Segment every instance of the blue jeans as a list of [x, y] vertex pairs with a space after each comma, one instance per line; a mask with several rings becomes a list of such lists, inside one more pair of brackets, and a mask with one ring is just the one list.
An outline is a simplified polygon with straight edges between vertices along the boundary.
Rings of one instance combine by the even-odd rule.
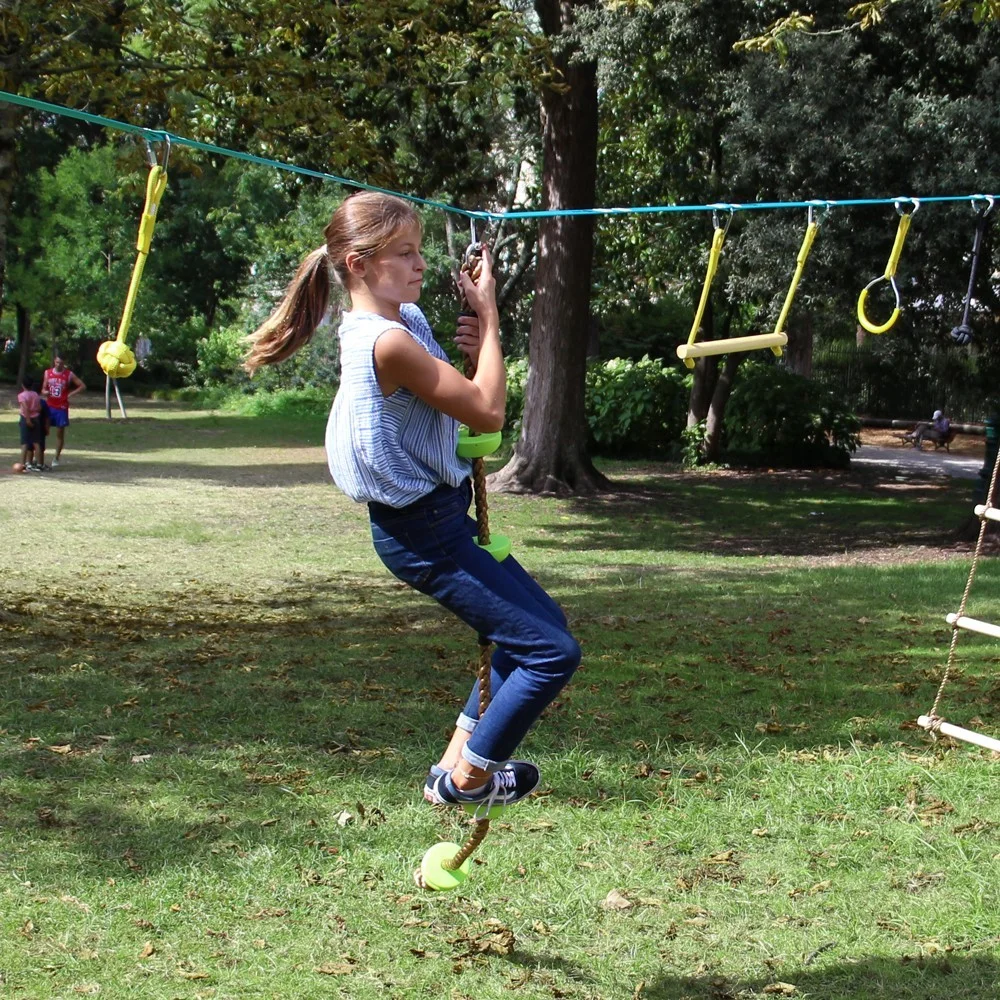
[[476, 523], [467, 513], [471, 500], [471, 482], [459, 487], [442, 486], [415, 503], [401, 509], [370, 502], [369, 507], [375, 550], [388, 569], [399, 579], [433, 598], [476, 631], [482, 641], [495, 643], [491, 675], [491, 704], [480, 720], [478, 680], [456, 725], [472, 734], [462, 753], [467, 762], [491, 772], [504, 765], [544, 709], [571, 678], [582, 656], [561, 609], [511, 555], [501, 563], [475, 545]]

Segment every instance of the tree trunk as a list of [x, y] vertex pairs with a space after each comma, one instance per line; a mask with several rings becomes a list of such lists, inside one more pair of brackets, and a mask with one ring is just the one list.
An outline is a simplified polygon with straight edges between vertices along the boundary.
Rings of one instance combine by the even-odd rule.
[[[695, 427], [700, 421], [707, 419], [719, 376], [720, 355], [711, 355], [696, 359], [688, 412], [687, 428]], [[714, 307], [711, 296], [707, 302], [703, 321], [703, 330], [714, 333]], [[733, 316], [733, 308], [726, 310], [724, 319], [721, 339], [727, 339], [731, 332]]]
[[787, 369], [806, 378], [812, 378], [814, 335], [814, 325], [812, 315], [804, 312], [799, 318], [796, 324], [788, 329], [788, 343], [785, 349]]
[[689, 398], [689, 406], [687, 420], [687, 427], [691, 428], [707, 418], [712, 397], [718, 377], [718, 371], [720, 356], [714, 355], [695, 359], [692, 386]]
[[[585, 383], [593, 250], [593, 218], [588, 216], [543, 217], [539, 227], [538, 261], [529, 350], [529, 371], [521, 433], [510, 462], [490, 479], [491, 488], [502, 491], [564, 494], [585, 494], [609, 488], [609, 481], [594, 468], [586, 451]], [[553, 210], [594, 207], [598, 132], [597, 63], [580, 60], [574, 45], [567, 45], [556, 56], [559, 89], [545, 89], [541, 95], [543, 136], [543, 208]], [[562, 35], [571, 25], [575, 8], [593, 5], [591, 0], [536, 0], [535, 7], [546, 37]]]
[[[32, 338], [30, 312], [24, 307], [17, 303], [16, 308], [17, 334], [20, 347], [20, 355], [17, 380], [18, 392], [23, 384], [26, 377], [31, 354]], [[37, 392], [39, 387], [35, 387]]]
[[722, 431], [726, 406], [731, 393], [737, 370], [744, 357], [742, 353], [734, 353], [726, 356], [725, 364], [717, 379], [706, 420], [705, 442], [704, 449], [706, 461], [713, 463], [718, 461], [721, 453]]
[[7, 266], [7, 234], [10, 217], [10, 210], [17, 176], [16, 153], [17, 127], [23, 115], [22, 109], [17, 106], [9, 104], [0, 104], [0, 313], [4, 302], [5, 282]]

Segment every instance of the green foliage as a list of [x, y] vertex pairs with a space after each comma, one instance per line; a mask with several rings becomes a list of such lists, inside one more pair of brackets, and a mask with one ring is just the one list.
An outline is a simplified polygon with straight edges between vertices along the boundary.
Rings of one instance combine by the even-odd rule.
[[[599, 312], [601, 356], [608, 358], [673, 357], [676, 346], [685, 339], [691, 325], [693, 308], [691, 302], [675, 295], [666, 295], [653, 301], [639, 300], [629, 305], [619, 301], [605, 312]], [[607, 300], [602, 300], [604, 305], [608, 305]]]
[[[655, 359], [646, 356], [638, 361], [620, 358], [593, 362], [588, 367], [586, 378], [586, 413], [591, 447], [600, 454], [649, 458], [680, 455], [679, 443], [686, 417], [687, 396], [690, 386], [689, 377]], [[507, 362], [507, 429], [517, 431], [522, 414], [528, 374], [527, 359], [514, 359]]]
[[704, 450], [707, 421], [703, 419], [689, 426], [685, 426], [681, 436], [681, 461], [685, 468], [693, 469], [704, 464]]
[[665, 367], [663, 361], [645, 356], [639, 361], [618, 358], [588, 366], [586, 385], [586, 412], [592, 443], [596, 451], [603, 454], [650, 457], [661, 456], [677, 451], [677, 443], [685, 422], [689, 379], [675, 368]]
[[834, 390], [854, 412], [866, 416], [905, 419], [927, 419], [934, 410], [940, 408], [954, 420], [973, 423], [985, 420], [1000, 402], [995, 382], [991, 383], [982, 353], [899, 337], [872, 337], [860, 345], [844, 341], [820, 345], [814, 355], [813, 376]]
[[774, 364], [760, 361], [745, 362], [728, 403], [726, 415], [726, 446], [728, 455], [783, 466], [821, 466], [844, 467], [849, 463], [849, 456], [860, 444], [860, 423], [842, 399], [831, 390]]
[[231, 395], [226, 401], [223, 407], [248, 416], [268, 416], [325, 417], [329, 412], [333, 397], [333, 391], [316, 387], [306, 387], [293, 390], [262, 391], [251, 395]]
[[515, 432], [519, 429], [521, 417], [523, 413], [528, 374], [528, 363], [527, 358], [506, 359], [507, 387], [505, 426], [508, 431]]

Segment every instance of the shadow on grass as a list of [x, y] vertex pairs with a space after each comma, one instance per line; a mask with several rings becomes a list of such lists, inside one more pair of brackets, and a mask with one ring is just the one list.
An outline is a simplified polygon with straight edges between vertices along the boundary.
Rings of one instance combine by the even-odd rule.
[[168, 465], [155, 461], [116, 460], [112, 458], [75, 455], [67, 448], [69, 461], [51, 473], [52, 482], [71, 483], [79, 486], [104, 483], [135, 484], [164, 480], [189, 480], [217, 486], [283, 488], [304, 485], [333, 485], [325, 461], [317, 451], [316, 461], [305, 463], [282, 460], [272, 465], [259, 465], [172, 462]]
[[664, 474], [656, 482], [628, 481], [617, 494], [570, 500], [566, 506], [581, 519], [575, 523], [546, 523], [546, 535], [528, 539], [524, 544], [531, 549], [560, 548], [570, 544], [582, 549], [710, 552], [722, 555], [822, 555], [872, 548], [951, 545], [953, 532], [971, 508], [973, 486], [969, 482], [904, 477], [884, 479], [869, 471], [840, 473], [723, 473], [715, 475]]
[[[193, 587], [174, 597], [147, 601], [138, 620], [130, 609], [70, 595], [40, 617], [29, 596], [9, 603], [0, 618], [8, 643], [0, 676], [10, 691], [2, 723], [21, 748], [7, 753], [7, 771], [58, 779], [107, 745], [124, 753], [172, 753], [186, 756], [279, 746], [329, 773], [362, 772], [385, 779], [420, 778], [471, 686], [477, 649], [474, 636], [461, 622], [391, 579], [344, 573], [242, 598]], [[913, 574], [895, 567], [879, 577], [880, 598], [823, 585], [823, 570], [776, 575], [783, 591], [762, 598], [766, 572], [733, 575], [725, 590], [704, 587], [697, 573], [615, 595], [548, 572], [541, 581], [564, 599], [584, 651], [584, 665], [532, 738], [536, 747], [608, 755], [630, 774], [642, 760], [661, 768], [695, 748], [733, 745], [741, 738], [770, 751], [900, 739], [899, 724], [926, 710], [931, 702], [947, 642], [945, 625], [906, 610]], [[994, 714], [998, 691], [969, 672], [956, 682], [950, 704], [966, 716]], [[945, 563], [923, 573], [922, 587], [956, 572]], [[654, 795], [643, 781], [622, 778], [638, 799]], [[71, 745], [64, 755], [42, 747]]]
[[[740, 1000], [759, 997], [807, 997], [813, 1000], [842, 1000], [847, 997], [865, 997], [869, 1000], [977, 1000], [996, 995], [1000, 966], [995, 958], [975, 956], [921, 957], [919, 947], [915, 945], [913, 954], [896, 959], [877, 957], [862, 958], [842, 964], [829, 964], [818, 968], [782, 969], [776, 980], [749, 982], [730, 982], [709, 976], [691, 979], [682, 979], [667, 975], [653, 982], [646, 982], [641, 992], [634, 994], [644, 1000]], [[774, 982], [786, 982], [795, 989], [784, 990]]]

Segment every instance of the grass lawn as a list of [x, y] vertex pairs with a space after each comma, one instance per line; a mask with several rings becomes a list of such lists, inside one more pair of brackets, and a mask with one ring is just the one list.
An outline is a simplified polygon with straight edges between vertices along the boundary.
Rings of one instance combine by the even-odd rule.
[[[419, 789], [471, 683], [477, 643], [466, 628], [388, 576], [371, 549], [364, 512], [329, 485], [321, 447], [323, 421], [210, 414], [168, 404], [131, 403], [129, 422], [106, 422], [97, 396], [75, 409], [62, 467], [45, 477], [0, 470], [0, 877], [0, 987], [12, 998], [353, 998], [723, 1000], [781, 996], [838, 1000], [979, 1000], [997, 995], [1000, 976], [1000, 762], [971, 747], [931, 743], [911, 720], [930, 709], [951, 636], [943, 616], [958, 605], [969, 569], [969, 548], [948, 540], [972, 509], [974, 482], [861, 474], [682, 472], [671, 466], [604, 464], [620, 491], [586, 501], [491, 496], [491, 523], [513, 537], [515, 553], [565, 607], [584, 650], [584, 667], [523, 746], [544, 770], [543, 792], [496, 822], [464, 886], [450, 895], [418, 891], [410, 875], [428, 845], [463, 835], [456, 814], [425, 805]], [[942, 706], [948, 719], [996, 734], [1000, 727], [997, 643], [963, 634], [958, 671]], [[1000, 622], [996, 560], [982, 563], [968, 614]], [[16, 413], [3, 410], [0, 433], [16, 442]]]

